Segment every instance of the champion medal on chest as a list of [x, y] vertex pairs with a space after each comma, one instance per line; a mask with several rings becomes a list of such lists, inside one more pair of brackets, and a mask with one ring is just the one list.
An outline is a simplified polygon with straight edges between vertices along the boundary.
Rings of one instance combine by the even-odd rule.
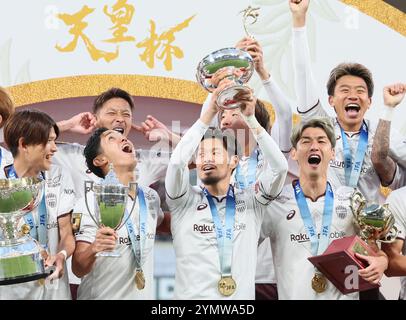
[[218, 289], [220, 293], [224, 296], [229, 296], [233, 294], [235, 292], [236, 288], [236, 283], [232, 277], [230, 276], [226, 277], [221, 277], [221, 278], [218, 283]]

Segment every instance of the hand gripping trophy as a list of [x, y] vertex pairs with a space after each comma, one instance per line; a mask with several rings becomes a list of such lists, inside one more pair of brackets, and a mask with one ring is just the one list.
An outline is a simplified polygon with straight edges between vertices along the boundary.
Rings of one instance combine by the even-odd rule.
[[54, 271], [53, 266], [47, 268], [45, 264], [48, 255], [46, 249], [37, 240], [30, 236], [30, 226], [26, 224], [21, 225], [21, 219], [39, 206], [41, 212], [41, 207], [45, 206], [44, 191], [44, 182], [42, 179], [30, 177], [15, 179], [0, 179], [0, 281], [0, 285], [6, 285], [26, 282], [44, 278]]
[[347, 294], [352, 292], [368, 290], [369, 289], [379, 287], [379, 285], [370, 284], [365, 280], [360, 277], [358, 287], [345, 287], [346, 279], [348, 275], [345, 271], [348, 266], [356, 266], [358, 269], [367, 267], [366, 263], [356, 257], [355, 253], [372, 256], [376, 255], [375, 251], [369, 245], [376, 247], [376, 243], [382, 242], [387, 243], [395, 241], [398, 231], [395, 225], [395, 220], [387, 205], [368, 204], [365, 198], [359, 190], [350, 187], [350, 208], [352, 212], [358, 236], [350, 236], [332, 241], [324, 253], [318, 256], [308, 258], [317, 268], [323, 274], [318, 280], [314, 287], [321, 292], [325, 290], [326, 282], [323, 275], [331, 281], [342, 293]]
[[[128, 187], [121, 184], [115, 174], [112, 163], [111, 165], [108, 173], [105, 178], [98, 183], [94, 183], [93, 181], [85, 181], [85, 201], [88, 212], [90, 216], [99, 228], [106, 226], [116, 230], [120, 229], [127, 221], [130, 217], [134, 209], [136, 201], [133, 202], [130, 212], [127, 212], [126, 207], [129, 194], [132, 190], [137, 190], [137, 183], [130, 183]], [[120, 257], [120, 253], [116, 250], [109, 252], [100, 252], [95, 255], [97, 256], [110, 257]], [[94, 211], [89, 208], [88, 194], [93, 191]]]
[[[254, 63], [252, 58], [249, 53], [243, 50], [232, 47], [220, 49], [211, 53], [202, 59], [198, 65], [196, 76], [198, 83], [209, 92], [213, 92], [217, 87], [219, 83], [222, 79], [227, 78], [233, 81], [234, 85], [227, 87], [219, 94], [216, 102], [219, 107], [223, 109], [234, 109], [239, 108], [244, 104], [238, 98], [242, 94], [251, 90], [245, 84], [250, 80], [254, 70]], [[241, 11], [243, 14], [243, 25], [247, 36], [252, 37], [247, 30], [248, 18], [254, 19], [250, 24], [256, 23], [258, 15], [259, 8], [253, 8], [250, 6], [246, 9]], [[218, 79], [217, 75], [224, 70], [226, 75], [222, 78]]]

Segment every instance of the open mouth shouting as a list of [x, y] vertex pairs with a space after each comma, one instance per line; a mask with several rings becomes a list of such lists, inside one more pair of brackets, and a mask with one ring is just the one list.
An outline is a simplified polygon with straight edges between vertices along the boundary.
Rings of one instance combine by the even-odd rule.
[[206, 164], [202, 166], [202, 171], [205, 173], [209, 173], [216, 169], [216, 166], [212, 164]]
[[119, 126], [118, 127], [114, 127], [113, 130], [118, 132], [122, 134], [124, 134], [125, 129], [123, 127]]
[[353, 103], [349, 103], [351, 104], [347, 104], [344, 109], [345, 109], [346, 115], [351, 118], [356, 118], [358, 115], [361, 108], [359, 104]]
[[126, 142], [122, 144], [121, 149], [123, 152], [132, 154], [133, 152], [133, 147], [130, 143]]
[[309, 163], [311, 167], [316, 168], [317, 168], [321, 161], [321, 159], [320, 155], [316, 154], [311, 154], [308, 158], [308, 163]]

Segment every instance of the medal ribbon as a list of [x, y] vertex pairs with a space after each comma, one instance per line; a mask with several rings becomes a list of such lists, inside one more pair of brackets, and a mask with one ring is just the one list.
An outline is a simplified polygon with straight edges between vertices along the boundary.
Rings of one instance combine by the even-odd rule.
[[137, 195], [139, 203], [139, 236], [140, 240], [136, 242], [136, 233], [131, 219], [127, 210], [125, 211], [125, 215], [124, 219], [127, 221], [126, 224], [127, 231], [131, 241], [131, 246], [135, 257], [136, 267], [137, 270], [141, 269], [143, 264], [142, 257], [143, 248], [145, 247], [146, 235], [147, 213], [147, 208], [144, 194], [142, 189], [138, 186], [137, 191], [138, 195]]
[[208, 200], [210, 207], [215, 228], [216, 235], [217, 239], [217, 243], [219, 254], [220, 265], [221, 271], [222, 276], [231, 276], [232, 253], [233, 245], [233, 236], [235, 217], [235, 199], [233, 189], [230, 184], [227, 194], [226, 199], [226, 205], [225, 220], [224, 227], [221, 221], [217, 208], [214, 202], [211, 194], [204, 187], [203, 191]]
[[255, 182], [256, 178], [256, 174], [258, 159], [258, 149], [255, 149], [252, 153], [249, 159], [247, 176], [244, 176], [241, 171], [242, 171], [240, 164], [237, 165], [235, 175], [235, 179], [239, 186], [239, 188], [243, 190], [250, 186]]
[[311, 253], [313, 256], [318, 255], [324, 252], [328, 246], [329, 240], [330, 227], [332, 219], [334, 196], [331, 186], [328, 182], [326, 187], [324, 208], [321, 231], [319, 240], [316, 230], [312, 217], [303, 192], [298, 180], [294, 187], [296, 200], [299, 207], [299, 210], [307, 232], [311, 242]]
[[[37, 239], [43, 248], [47, 249], [48, 245], [47, 244], [47, 225], [46, 227], [47, 219], [47, 211], [46, 204], [45, 185], [44, 187], [41, 201], [38, 208], [39, 224], [38, 229], [38, 233], [36, 225], [32, 212], [27, 213], [24, 217], [25, 222], [30, 226], [30, 236], [35, 239]], [[11, 165], [7, 175], [9, 179], [16, 179], [18, 178], [17, 174], [13, 165]]]
[[365, 155], [368, 143], [368, 133], [365, 122], [364, 122], [361, 128], [360, 136], [355, 157], [354, 166], [352, 166], [352, 156], [347, 137], [344, 131], [340, 126], [342, 140], [343, 146], [345, 170], [345, 177], [346, 185], [352, 187], [357, 187], [358, 182], [362, 167], [363, 162]]

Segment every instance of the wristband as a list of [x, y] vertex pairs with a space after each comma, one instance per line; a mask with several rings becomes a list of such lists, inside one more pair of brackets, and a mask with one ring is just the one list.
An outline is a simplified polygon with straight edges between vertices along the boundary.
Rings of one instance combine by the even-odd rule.
[[65, 262], [67, 258], [67, 254], [66, 250], [60, 250], [62, 251], [58, 252], [58, 254], [62, 254], [64, 257]]
[[261, 126], [257, 120], [255, 116], [255, 115], [248, 116], [248, 117], [242, 114], [242, 116], [250, 129], [256, 129], [261, 128]]
[[384, 110], [382, 115], [381, 115], [380, 119], [388, 121], [392, 121], [394, 110], [394, 108], [388, 106], [384, 106]]

